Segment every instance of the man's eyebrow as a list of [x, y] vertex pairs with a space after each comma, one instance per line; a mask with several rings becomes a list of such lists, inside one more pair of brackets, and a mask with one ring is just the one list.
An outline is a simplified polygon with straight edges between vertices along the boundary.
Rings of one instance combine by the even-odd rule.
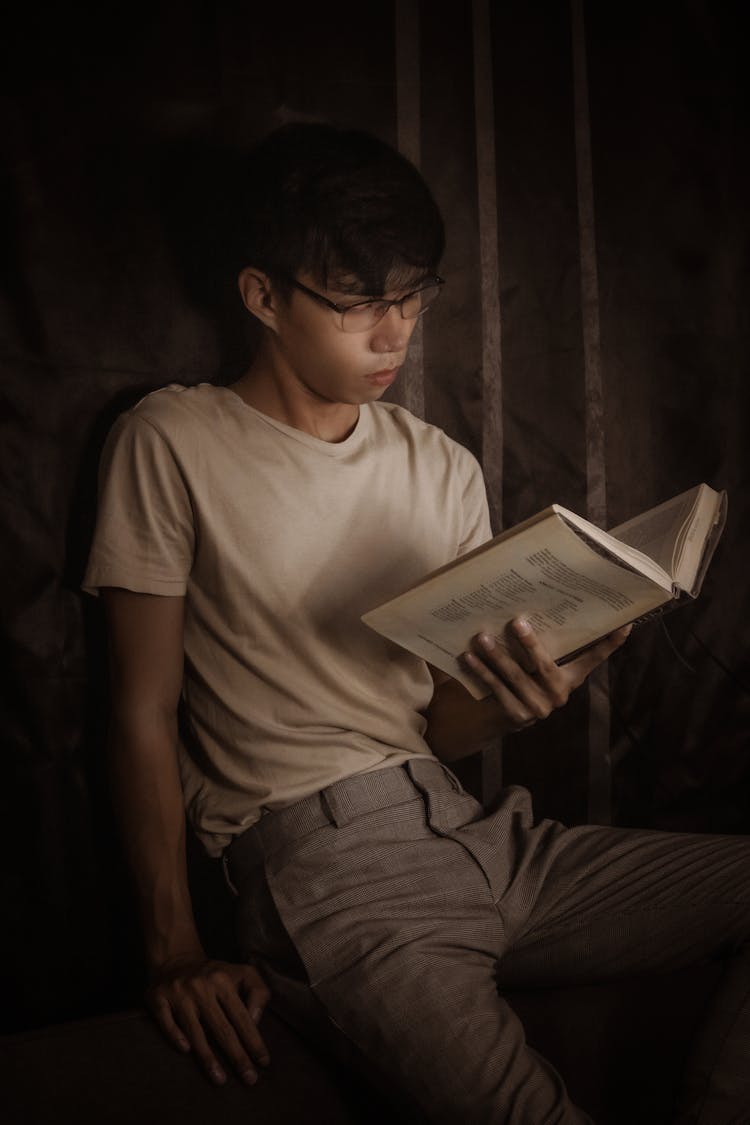
[[339, 278], [329, 279], [327, 287], [329, 292], [339, 294], [343, 296], [358, 296], [365, 300], [373, 296], [364, 292], [362, 282], [356, 278]]

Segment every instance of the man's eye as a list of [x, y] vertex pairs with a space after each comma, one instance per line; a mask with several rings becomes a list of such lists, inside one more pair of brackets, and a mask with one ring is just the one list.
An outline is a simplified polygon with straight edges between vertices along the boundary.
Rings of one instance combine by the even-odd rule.
[[348, 315], [354, 315], [361, 313], [369, 316], [373, 313], [378, 313], [387, 306], [385, 302], [373, 301], [368, 301], [352, 305], [346, 310]]

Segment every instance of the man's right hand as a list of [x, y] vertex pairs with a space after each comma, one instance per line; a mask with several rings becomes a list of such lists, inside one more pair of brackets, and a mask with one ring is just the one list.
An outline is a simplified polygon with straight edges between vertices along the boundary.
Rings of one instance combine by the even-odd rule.
[[257, 1027], [270, 997], [269, 989], [257, 969], [252, 966], [211, 960], [200, 956], [188, 956], [171, 960], [154, 971], [146, 996], [146, 1003], [157, 1023], [168, 1039], [183, 1052], [192, 1052], [211, 1080], [219, 1085], [226, 1081], [226, 1074], [211, 1045], [218, 1047], [245, 1084], [253, 1085], [259, 1077], [253, 1061], [261, 1066], [269, 1065], [270, 1055]]
[[255, 1064], [268, 1065], [268, 1051], [257, 1027], [270, 993], [258, 971], [250, 966], [210, 960], [205, 955], [197, 933], [189, 891], [185, 847], [185, 813], [177, 750], [179, 734], [177, 716], [184, 666], [184, 597], [143, 594], [123, 589], [103, 589], [110, 637], [111, 711], [109, 754], [115, 804], [143, 927], [145, 952], [152, 976], [145, 1000], [162, 1031], [179, 1050], [192, 1052], [211, 1080], [221, 1085], [227, 1076], [214, 1051], [218, 1049], [246, 1083], [253, 1084], [258, 1078]]

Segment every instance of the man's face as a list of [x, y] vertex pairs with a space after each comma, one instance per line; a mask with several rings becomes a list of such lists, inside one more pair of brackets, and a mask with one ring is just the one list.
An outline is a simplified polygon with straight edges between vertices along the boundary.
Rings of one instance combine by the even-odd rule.
[[[280, 301], [277, 320], [276, 343], [288, 373], [314, 397], [323, 401], [358, 405], [379, 399], [395, 379], [405, 358], [408, 345], [417, 320], [402, 318], [399, 308], [394, 306], [372, 327], [364, 331], [348, 332], [341, 329], [341, 318], [335, 311], [295, 288], [287, 301]], [[340, 306], [349, 306], [366, 299], [371, 295], [348, 292], [343, 288], [323, 289], [310, 277], [300, 273], [298, 281]], [[419, 287], [422, 277], [416, 277], [412, 282], [382, 295], [389, 299], [395, 299]]]

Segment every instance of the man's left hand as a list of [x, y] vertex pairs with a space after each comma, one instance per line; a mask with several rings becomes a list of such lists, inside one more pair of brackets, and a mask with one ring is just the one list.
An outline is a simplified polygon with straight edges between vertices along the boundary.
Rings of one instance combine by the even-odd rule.
[[549, 716], [552, 711], [565, 705], [572, 691], [581, 685], [592, 671], [625, 642], [633, 625], [624, 626], [600, 641], [566, 664], [557, 665], [528, 621], [520, 617], [511, 622], [509, 644], [501, 644], [484, 632], [473, 638], [473, 649], [462, 656], [466, 666], [489, 687], [498, 708], [498, 734], [522, 729]]

